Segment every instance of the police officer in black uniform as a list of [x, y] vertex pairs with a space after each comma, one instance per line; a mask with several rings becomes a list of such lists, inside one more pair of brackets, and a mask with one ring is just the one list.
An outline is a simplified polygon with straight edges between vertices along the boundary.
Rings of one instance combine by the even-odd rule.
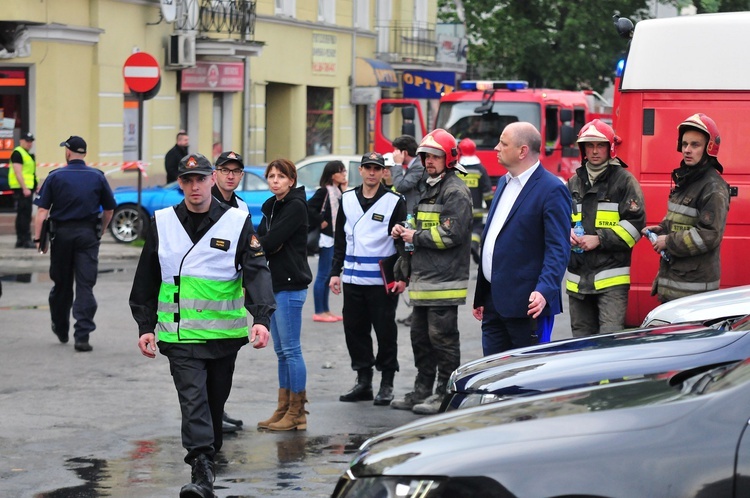
[[[103, 173], [86, 165], [84, 160], [87, 150], [87, 143], [80, 136], [71, 136], [59, 145], [65, 148], [66, 166], [52, 172], [43, 183], [39, 196], [34, 202], [38, 207], [35, 223], [35, 242], [38, 246], [43, 222], [49, 215], [51, 239], [50, 276], [54, 284], [49, 296], [52, 330], [57, 336], [61, 343], [68, 343], [69, 335], [71, 306], [75, 321], [74, 329], [75, 351], [90, 352], [89, 335], [95, 330], [94, 316], [98, 307], [93, 292], [98, 270], [98, 258], [101, 234], [111, 220], [116, 203], [109, 185]], [[74, 281], [76, 285], [75, 298], [73, 287]]]
[[[265, 256], [247, 213], [222, 203], [210, 195], [213, 183], [211, 163], [202, 154], [190, 154], [182, 159], [178, 168], [178, 180], [186, 199], [177, 205], [157, 211], [151, 223], [135, 275], [130, 297], [131, 312], [139, 327], [139, 348], [144, 356], [154, 359], [157, 339], [159, 352], [168, 357], [182, 412], [182, 443], [187, 452], [184, 461], [192, 466], [192, 480], [179, 491], [182, 498], [213, 498], [214, 456], [223, 446], [222, 413], [231, 389], [235, 360], [239, 349], [251, 340], [255, 349], [265, 347], [268, 341], [271, 316], [276, 307], [270, 274]], [[245, 309], [253, 315], [254, 323], [248, 332]]]

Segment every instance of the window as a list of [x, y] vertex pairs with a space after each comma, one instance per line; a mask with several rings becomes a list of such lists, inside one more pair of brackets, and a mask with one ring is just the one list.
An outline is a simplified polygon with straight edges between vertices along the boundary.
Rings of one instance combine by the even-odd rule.
[[275, 14], [278, 15], [290, 17], [295, 17], [296, 11], [296, 0], [275, 0]]
[[318, 22], [324, 22], [330, 24], [336, 24], [335, 0], [318, 0]]
[[307, 130], [306, 145], [307, 155], [317, 155], [330, 154], [332, 149], [333, 117], [333, 89], [329, 88], [307, 87]]
[[370, 4], [369, 0], [354, 0], [354, 5], [356, 10], [355, 15], [355, 27], [357, 28], [371, 30], [369, 14]]

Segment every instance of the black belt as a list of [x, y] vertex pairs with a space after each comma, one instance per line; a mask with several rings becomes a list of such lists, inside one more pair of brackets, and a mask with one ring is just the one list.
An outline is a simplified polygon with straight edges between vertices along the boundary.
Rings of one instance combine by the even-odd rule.
[[52, 224], [54, 225], [55, 229], [60, 228], [95, 228], [97, 222], [89, 220], [76, 220], [62, 221], [52, 220]]

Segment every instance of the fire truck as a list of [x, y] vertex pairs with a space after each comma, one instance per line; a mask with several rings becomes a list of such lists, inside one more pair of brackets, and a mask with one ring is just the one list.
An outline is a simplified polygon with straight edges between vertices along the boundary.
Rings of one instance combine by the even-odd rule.
[[[563, 180], [567, 180], [580, 165], [580, 152], [575, 142], [577, 133], [586, 122], [596, 118], [611, 122], [610, 106], [597, 92], [530, 88], [526, 81], [462, 81], [458, 90], [441, 96], [433, 128], [445, 128], [458, 139], [469, 138], [476, 142], [478, 156], [487, 170], [494, 184], [507, 171], [499, 165], [494, 149], [505, 126], [515, 121], [526, 121], [535, 125], [542, 135], [545, 144], [540, 158], [543, 166]], [[407, 126], [400, 131], [413, 135], [419, 140], [426, 132], [420, 119], [422, 115], [419, 101], [392, 99], [379, 101], [376, 107], [375, 127], [373, 139], [375, 150], [381, 153], [391, 151], [392, 128], [397, 123]], [[393, 120], [400, 110], [400, 120]]]
[[[750, 228], [750, 177], [745, 169], [748, 161], [747, 139], [750, 135], [750, 67], [742, 61], [747, 60], [746, 47], [737, 40], [745, 39], [750, 29], [750, 12], [698, 15], [640, 21], [636, 24], [615, 100], [615, 131], [624, 139], [618, 153], [641, 184], [644, 193], [648, 226], [658, 224], [666, 213], [671, 185], [671, 171], [678, 167], [682, 157], [678, 147], [678, 124], [695, 113], [704, 113], [714, 120], [720, 132], [720, 150], [718, 158], [724, 169], [723, 177], [731, 187], [730, 208], [721, 249], [721, 288], [750, 284], [750, 267], [741, 255], [749, 248]], [[657, 273], [659, 257], [646, 239], [635, 245], [631, 266], [631, 287], [626, 323], [632, 326], [640, 324], [646, 314], [659, 303], [651, 295], [652, 283]]]

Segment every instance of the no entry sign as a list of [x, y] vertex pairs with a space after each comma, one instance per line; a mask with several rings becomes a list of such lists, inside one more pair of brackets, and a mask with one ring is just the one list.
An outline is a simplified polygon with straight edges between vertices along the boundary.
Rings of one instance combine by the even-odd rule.
[[144, 52], [136, 52], [127, 58], [123, 67], [123, 74], [125, 82], [132, 92], [137, 93], [146, 93], [152, 90], [159, 84], [160, 78], [160, 69], [159, 64], [155, 58], [149, 54]]

